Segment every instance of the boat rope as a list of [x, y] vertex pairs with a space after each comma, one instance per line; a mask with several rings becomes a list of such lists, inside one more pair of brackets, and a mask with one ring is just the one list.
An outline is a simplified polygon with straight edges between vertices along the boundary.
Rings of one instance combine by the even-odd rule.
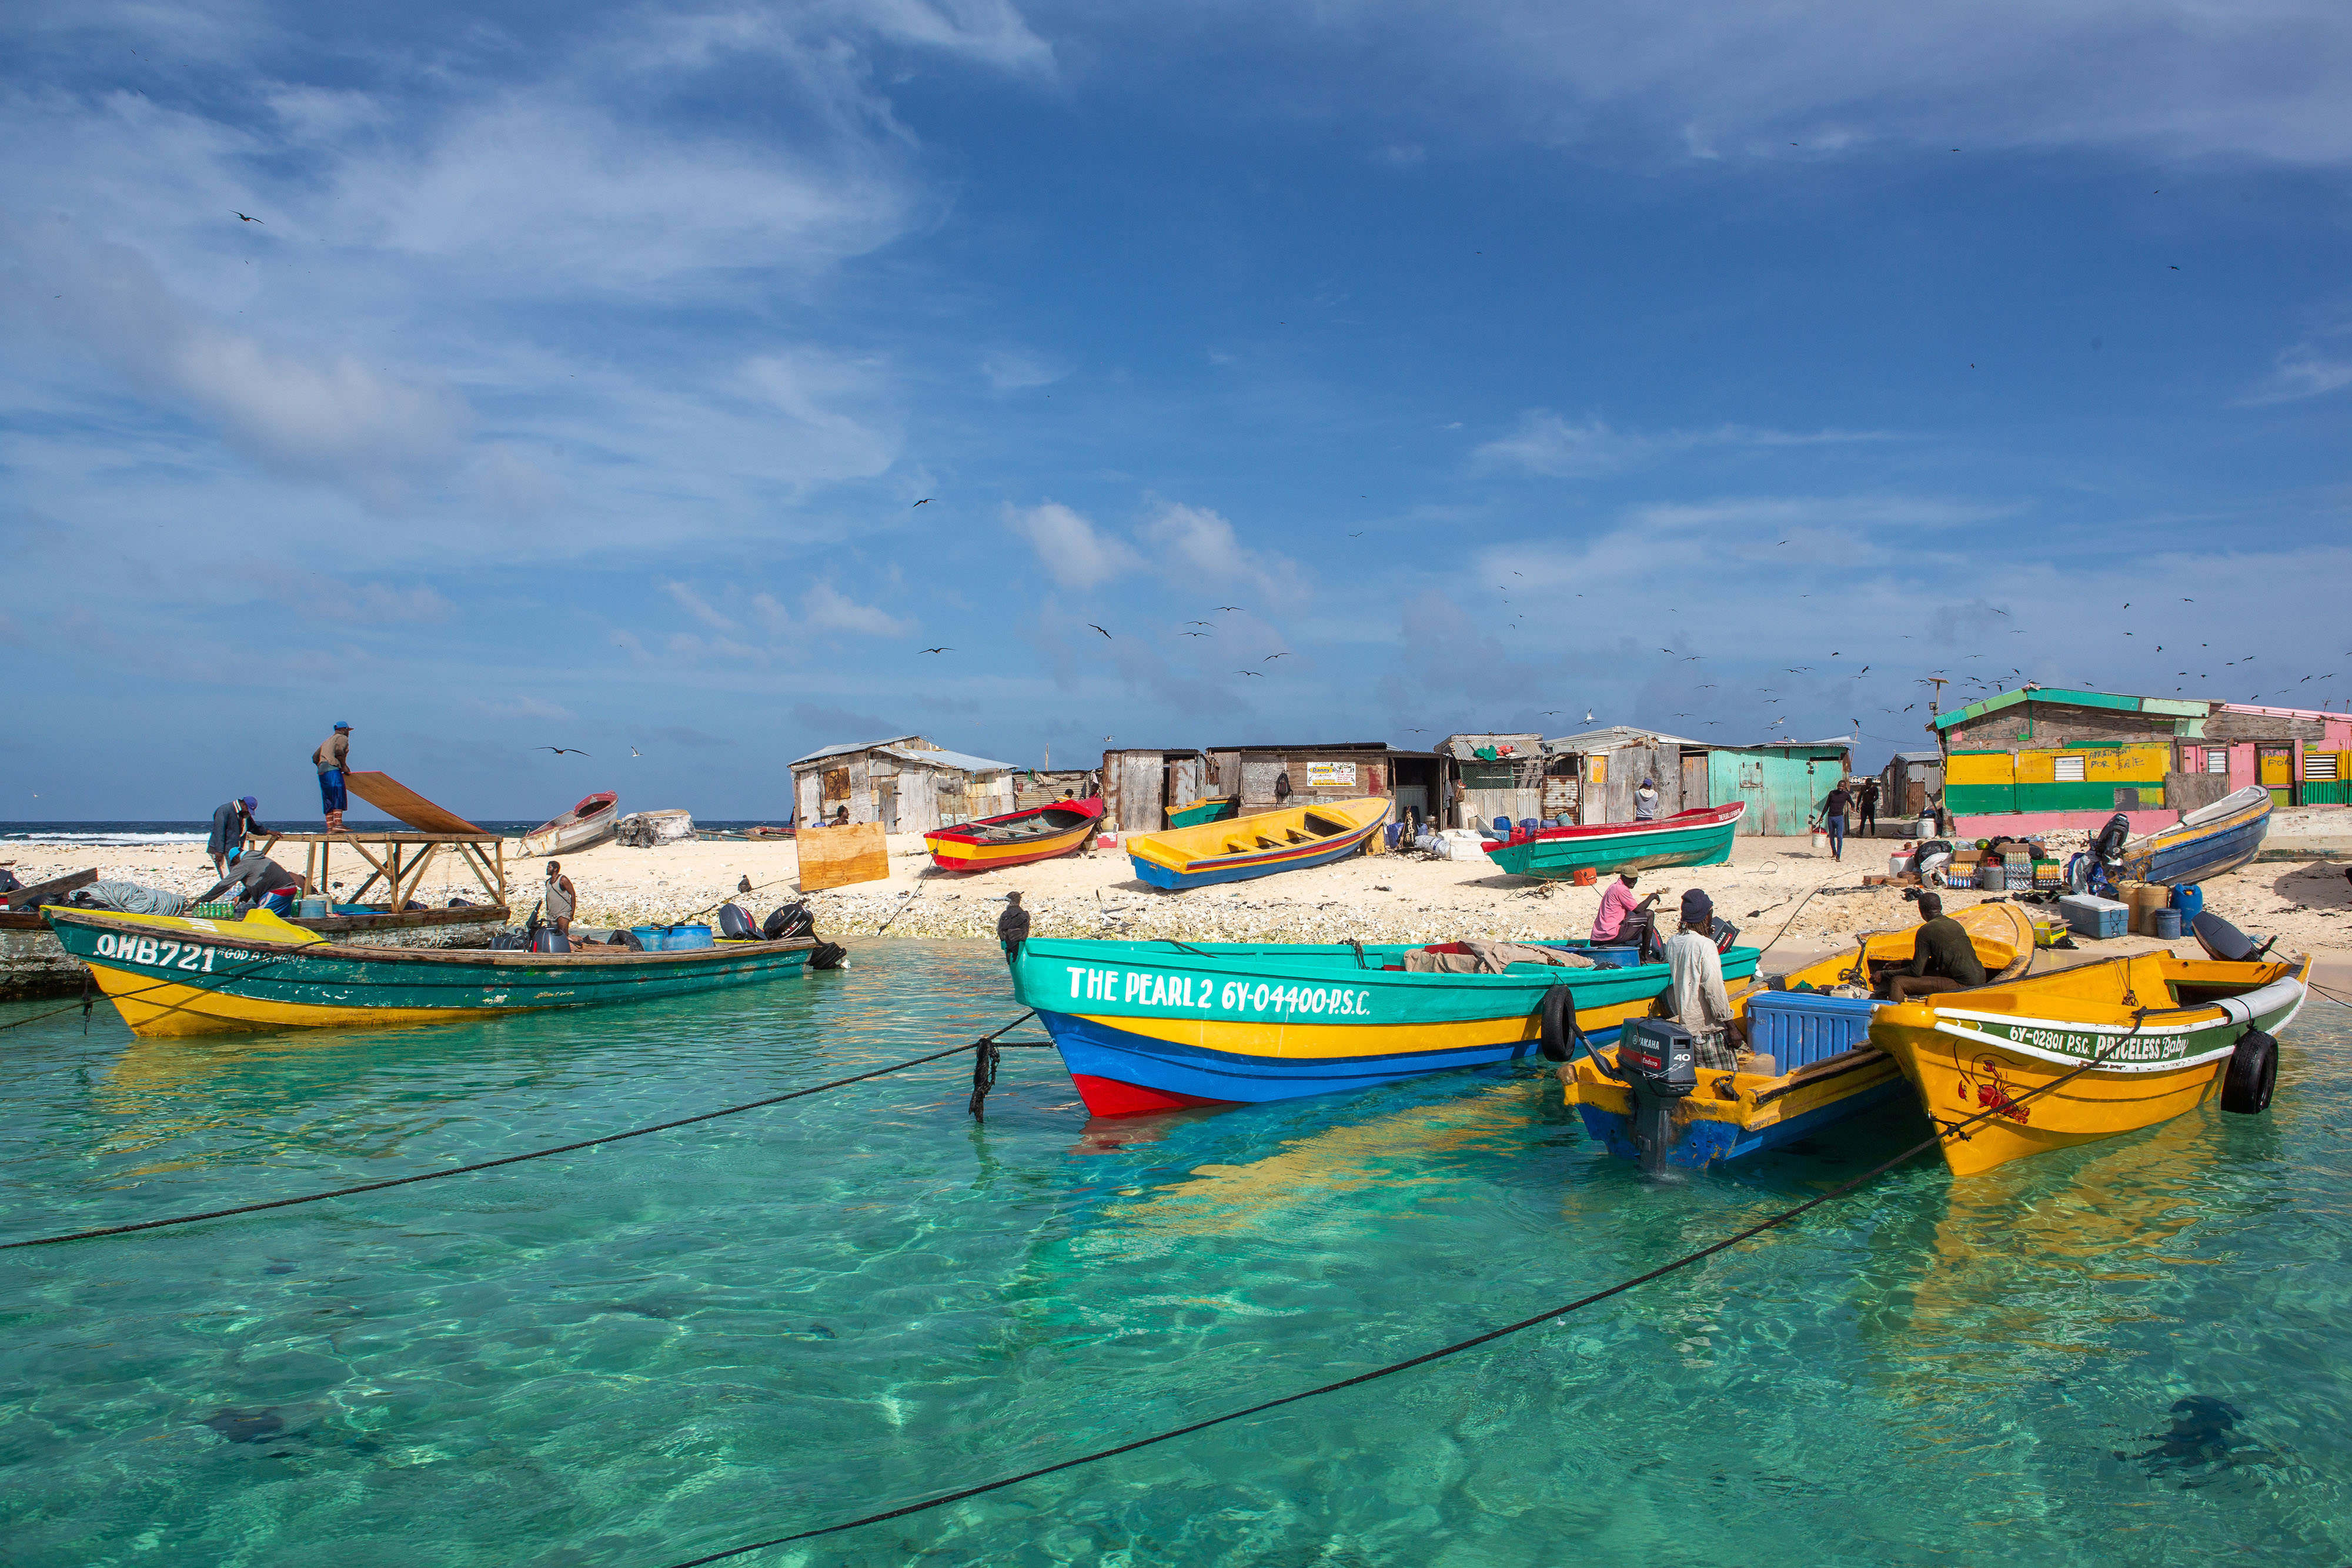
[[[1132, 1452], [1319, 1396], [1393, 1376], [1556, 1321], [1675, 1273], [1783, 1225], [1870, 1182], [1938, 1145], [1948, 1134], [1940, 1130], [1875, 1167], [1804, 1202], [1653, 1270], [1563, 1304], [1413, 1357], [1141, 1437], [906, 1505], [832, 1524], [742, 1544], [675, 1563], [669, 1568], [697, 1568], [761, 1550], [830, 1535], [925, 1511]], [[2104, 1062], [2132, 1036], [2127, 1035], [2070, 1071], [1998, 1107], [1989, 1107], [1951, 1129], [1954, 1133], [2053, 1091]]]
[[921, 895], [927, 884], [919, 883], [917, 886], [904, 897], [900, 905], [877, 930], [874, 935], [878, 937]]
[[0, 1250], [37, 1247], [143, 1231], [301, 1205], [478, 1172], [639, 1137], [803, 1098], [972, 1051], [995, 1048], [996, 1038], [1034, 1015], [1025, 1011], [1021, 1017], [971, 1043], [788, 1092], [649, 1125], [507, 1156], [301, 1196], [231, 1207], [198, 1213], [0, 1243]]
[[1759, 962], [1788, 931], [1811, 898], [1830, 885], [1830, 881], [1826, 880], [1806, 893], [1799, 901], [1796, 908], [1770, 941], [1759, 950]]

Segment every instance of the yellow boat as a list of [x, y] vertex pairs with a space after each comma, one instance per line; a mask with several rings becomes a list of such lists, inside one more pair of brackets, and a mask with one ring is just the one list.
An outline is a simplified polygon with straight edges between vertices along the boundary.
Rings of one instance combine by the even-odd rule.
[[[1905, 1082], [1895, 1061], [1869, 1043], [1872, 985], [1884, 967], [1910, 962], [1918, 927], [1867, 934], [1857, 946], [1784, 975], [1730, 991], [1735, 1014], [1748, 1019], [1754, 1053], [1741, 1061], [1758, 1071], [1700, 1071], [1696, 1092], [1678, 1099], [1669, 1109], [1670, 1143], [1648, 1163], [1694, 1169], [1795, 1143], [1835, 1124], [1901, 1099]], [[1620, 1078], [1621, 1049], [1613, 1046], [1579, 1056], [1561, 1069], [1566, 1103], [1576, 1106], [1589, 1134], [1622, 1157], [1645, 1158], [1637, 1133], [1634, 1085]], [[1966, 930], [1989, 977], [2021, 973], [2032, 961], [2034, 939], [2030, 919], [2012, 904], [1974, 905], [1953, 916]]]
[[1131, 837], [1126, 841], [1131, 862], [1139, 879], [1160, 888], [1180, 889], [1249, 879], [1329, 862], [1360, 852], [1386, 821], [1391, 804], [1384, 796], [1315, 803], [1234, 820]]
[[2252, 1113], [2267, 1108], [2276, 1069], [2275, 1032], [2293, 1019], [2305, 998], [2311, 958], [2261, 963], [2189, 959], [2155, 952], [1881, 1008], [1871, 1025], [1870, 1041], [1895, 1061], [1942, 1136], [1941, 1149], [1954, 1175], [1974, 1175], [2021, 1157], [2156, 1126], [2219, 1095], [2225, 1110]]

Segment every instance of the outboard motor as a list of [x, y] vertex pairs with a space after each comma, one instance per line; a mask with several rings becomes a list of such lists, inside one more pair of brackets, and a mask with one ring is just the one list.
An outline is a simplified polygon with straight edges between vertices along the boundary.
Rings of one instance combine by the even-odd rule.
[[2232, 962], [2259, 962], [2278, 939], [2274, 936], [2267, 939], [2258, 946], [2241, 930], [2217, 915], [2208, 912], [2197, 915], [2190, 925], [2191, 931], [2208, 956], [2217, 961]]
[[1675, 1103], [1694, 1093], [1696, 1087], [1695, 1036], [1677, 1023], [1668, 1020], [1628, 1018], [1622, 1027], [1617, 1060], [1619, 1074], [1629, 1081], [1633, 1109], [1633, 1134], [1643, 1172], [1654, 1174], [1664, 1170], [1675, 1136], [1671, 1113]]
[[718, 913], [721, 936], [727, 940], [762, 940], [760, 928], [753, 924], [748, 913], [732, 902], [721, 906]]
[[795, 939], [814, 934], [814, 917], [804, 903], [796, 901], [774, 909], [761, 925], [761, 934], [764, 939], [772, 941]]
[[2091, 850], [2094, 860], [2112, 872], [2120, 866], [2124, 852], [2131, 835], [2131, 825], [2126, 813], [2117, 812], [2104, 826], [2094, 841]]

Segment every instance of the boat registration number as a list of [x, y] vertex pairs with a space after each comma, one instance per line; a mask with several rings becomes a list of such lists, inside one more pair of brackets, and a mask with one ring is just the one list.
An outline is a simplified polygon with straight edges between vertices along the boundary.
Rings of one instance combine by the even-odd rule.
[[1069, 966], [1070, 999], [1234, 1013], [1287, 1013], [1301, 1016], [1369, 1016], [1370, 991], [1353, 988], [1239, 981], [1218, 982], [1207, 977]]
[[2104, 1059], [2110, 1061], [2147, 1062], [2168, 1061], [2187, 1056], [2191, 1038], [2186, 1034], [2159, 1035], [2126, 1040], [2118, 1044], [2111, 1039], [2034, 1028], [2011, 1027], [2009, 1039], [2049, 1052], [2087, 1060], [2107, 1053]]
[[[207, 973], [213, 971], [215, 954], [220, 951], [213, 947], [142, 936], [101, 933], [96, 943], [97, 955], [148, 967]], [[233, 958], [249, 956], [240, 952], [226, 955]]]

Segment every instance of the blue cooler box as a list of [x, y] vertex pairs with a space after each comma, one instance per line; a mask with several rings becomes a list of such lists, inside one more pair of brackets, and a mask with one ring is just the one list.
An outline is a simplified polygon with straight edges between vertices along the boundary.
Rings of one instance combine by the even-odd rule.
[[2084, 894], [2068, 894], [2058, 899], [2058, 908], [2074, 934], [2096, 939], [2118, 938], [2129, 933], [2130, 907], [2122, 902]]
[[1750, 1049], [1774, 1057], [1778, 1071], [1783, 1073], [1866, 1045], [1872, 1015], [1880, 1004], [1868, 998], [1838, 998], [1801, 991], [1758, 993], [1748, 1002]]

